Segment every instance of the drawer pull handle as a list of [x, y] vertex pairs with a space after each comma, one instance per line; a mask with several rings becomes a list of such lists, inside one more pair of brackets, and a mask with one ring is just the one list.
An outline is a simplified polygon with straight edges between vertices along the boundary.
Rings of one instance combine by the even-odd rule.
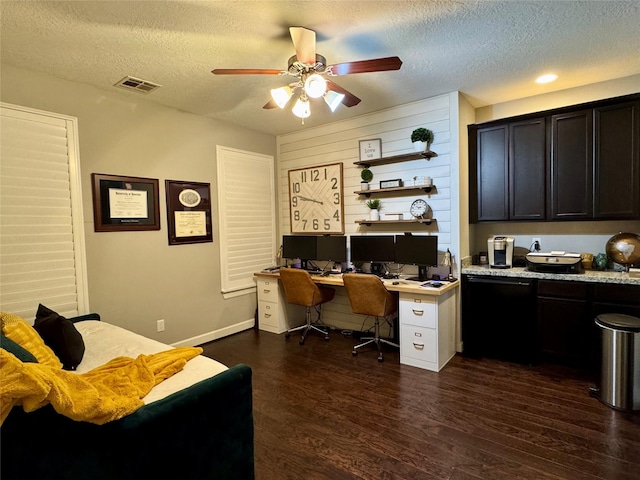
[[422, 316], [424, 314], [424, 310], [420, 310], [412, 309], [412, 310], [414, 314], [414, 315], [418, 316]]
[[417, 343], [413, 342], [414, 347], [419, 350], [423, 350], [424, 348], [424, 344], [422, 343]]
[[422, 300], [418, 298], [414, 298], [414, 303], [421, 303], [422, 301]]
[[271, 314], [267, 313], [265, 315], [266, 319], [267, 318], [271, 317]]
[[420, 332], [414, 332], [414, 336], [418, 337], [422, 337], [422, 333]]
[[266, 294], [270, 293], [270, 290], [269, 289], [265, 289], [262, 291]]

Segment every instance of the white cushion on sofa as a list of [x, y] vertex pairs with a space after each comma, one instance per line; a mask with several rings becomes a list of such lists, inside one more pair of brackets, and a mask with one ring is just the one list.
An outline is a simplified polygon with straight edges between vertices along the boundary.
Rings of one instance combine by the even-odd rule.
[[[105, 364], [112, 359], [121, 356], [135, 358], [140, 354], [151, 354], [167, 350], [173, 347], [137, 334], [122, 328], [102, 321], [86, 320], [74, 324], [82, 336], [85, 346], [84, 358], [77, 368], [76, 373], [84, 373]], [[183, 370], [165, 380], [153, 388], [143, 400], [147, 404], [160, 399], [228, 369], [224, 364], [200, 355], [188, 361]]]

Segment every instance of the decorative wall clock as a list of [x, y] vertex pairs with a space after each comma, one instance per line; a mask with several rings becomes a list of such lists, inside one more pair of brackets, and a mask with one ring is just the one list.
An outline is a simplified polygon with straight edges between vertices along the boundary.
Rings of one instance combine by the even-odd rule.
[[336, 163], [292, 170], [288, 171], [291, 233], [322, 234], [344, 234], [343, 176], [343, 163]]

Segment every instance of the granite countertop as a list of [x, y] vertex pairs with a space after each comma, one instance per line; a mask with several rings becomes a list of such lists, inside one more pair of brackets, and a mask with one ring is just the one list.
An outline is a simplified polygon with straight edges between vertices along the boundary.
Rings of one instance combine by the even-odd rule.
[[507, 269], [497, 269], [479, 265], [467, 265], [461, 269], [461, 274], [506, 277], [534, 278], [538, 279], [604, 283], [636, 285], [640, 285], [640, 277], [631, 277], [629, 273], [613, 271], [606, 271], [584, 270], [583, 273], [577, 274], [538, 273], [529, 271], [523, 267], [515, 267]]

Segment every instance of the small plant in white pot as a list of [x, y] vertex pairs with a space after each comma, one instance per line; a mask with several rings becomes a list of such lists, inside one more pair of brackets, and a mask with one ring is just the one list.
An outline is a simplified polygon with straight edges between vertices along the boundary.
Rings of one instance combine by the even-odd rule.
[[373, 174], [371, 170], [367, 168], [364, 168], [361, 172], [361, 190], [369, 190], [369, 183], [372, 179], [373, 178]]
[[370, 199], [366, 202], [366, 206], [370, 209], [370, 220], [376, 220], [376, 221], [380, 219], [379, 211], [381, 207], [381, 203], [380, 199]]
[[430, 151], [430, 146], [434, 139], [434, 135], [432, 131], [428, 129], [420, 127], [414, 130], [411, 135], [411, 140], [413, 143], [415, 151], [420, 152], [425, 152]]

